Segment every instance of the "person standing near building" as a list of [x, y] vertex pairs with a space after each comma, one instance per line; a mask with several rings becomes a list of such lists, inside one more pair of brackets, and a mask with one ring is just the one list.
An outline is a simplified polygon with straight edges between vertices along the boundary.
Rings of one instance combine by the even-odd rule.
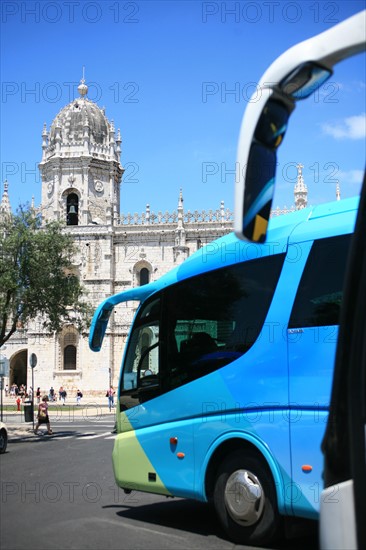
[[49, 395], [50, 401], [54, 401], [55, 399], [54, 400], [55, 392], [53, 386], [51, 386], [49, 393]]
[[41, 393], [40, 387], [37, 387], [36, 393], [37, 403], [38, 404], [40, 403]]
[[38, 429], [40, 424], [46, 424], [47, 426], [47, 432], [49, 436], [53, 433], [50, 426], [50, 423], [48, 411], [48, 396], [46, 395], [42, 397], [42, 400], [38, 407], [37, 422], [34, 432], [37, 436], [38, 434]]

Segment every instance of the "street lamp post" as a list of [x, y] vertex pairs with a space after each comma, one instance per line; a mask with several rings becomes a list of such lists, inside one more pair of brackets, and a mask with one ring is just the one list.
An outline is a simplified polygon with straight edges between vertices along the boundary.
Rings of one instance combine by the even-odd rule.
[[1, 423], [3, 420], [3, 395], [4, 377], [2, 376], [0, 376], [0, 388], [1, 396], [0, 411], [0, 415]]
[[108, 394], [108, 403], [109, 409], [111, 412], [112, 401], [112, 397], [109, 393], [111, 391], [112, 381], [112, 370], [110, 366], [109, 369], [109, 379]]
[[34, 429], [34, 368], [36, 367], [37, 361], [37, 357], [35, 353], [32, 353], [30, 356], [29, 362], [32, 370], [32, 415], [33, 431]]
[[[3, 420], [3, 398], [4, 382], [4, 378], [5, 376], [9, 376], [9, 361], [4, 355], [0, 353], [0, 392], [1, 396], [0, 405], [0, 418], [2, 422]], [[5, 346], [2, 348], [5, 349]]]

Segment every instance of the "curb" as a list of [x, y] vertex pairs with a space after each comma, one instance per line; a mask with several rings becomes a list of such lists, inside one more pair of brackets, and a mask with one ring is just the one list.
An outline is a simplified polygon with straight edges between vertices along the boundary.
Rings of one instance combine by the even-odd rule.
[[29, 439], [34, 439], [37, 437], [32, 428], [28, 428], [28, 429], [9, 426], [7, 426], [8, 438], [9, 443], [16, 440]]

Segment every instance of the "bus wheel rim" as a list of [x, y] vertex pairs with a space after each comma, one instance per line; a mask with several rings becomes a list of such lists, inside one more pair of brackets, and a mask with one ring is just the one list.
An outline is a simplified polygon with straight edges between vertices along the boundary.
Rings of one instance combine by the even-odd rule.
[[232, 519], [243, 526], [251, 526], [258, 522], [263, 512], [265, 501], [265, 495], [260, 482], [257, 477], [252, 472], [242, 469], [234, 472], [230, 475], [226, 483], [224, 496], [226, 508]]

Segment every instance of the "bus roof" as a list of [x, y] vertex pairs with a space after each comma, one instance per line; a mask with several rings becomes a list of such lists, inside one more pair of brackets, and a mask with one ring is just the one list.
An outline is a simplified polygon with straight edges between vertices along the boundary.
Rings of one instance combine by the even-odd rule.
[[164, 275], [157, 280], [145, 285], [133, 288], [111, 296], [102, 302], [95, 311], [90, 328], [89, 343], [90, 348], [94, 351], [100, 350], [111, 312], [118, 303], [129, 301], [143, 301], [156, 292], [179, 281], [192, 277], [198, 274], [243, 261], [285, 252], [289, 243], [324, 237], [353, 231], [359, 201], [359, 197], [336, 201], [304, 209], [270, 219], [266, 243], [260, 244], [240, 240], [233, 232], [209, 243], [195, 252], [181, 264]]

